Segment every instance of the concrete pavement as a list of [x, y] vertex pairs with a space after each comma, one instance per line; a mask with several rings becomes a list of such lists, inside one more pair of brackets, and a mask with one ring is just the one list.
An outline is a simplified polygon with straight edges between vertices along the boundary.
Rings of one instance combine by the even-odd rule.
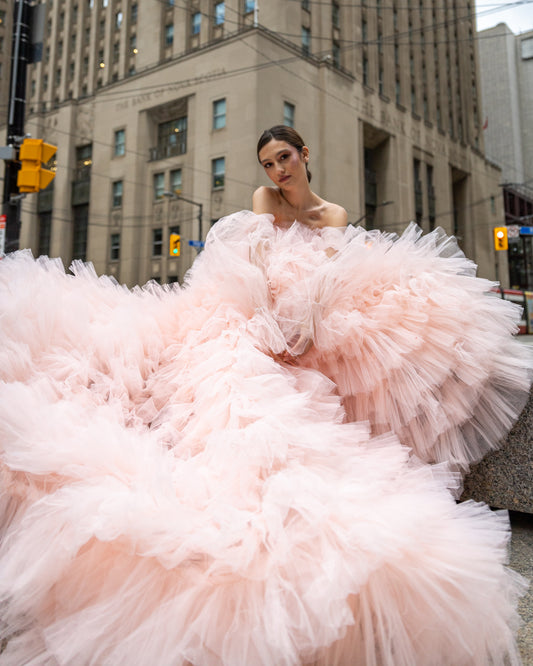
[[525, 596], [519, 601], [519, 612], [523, 622], [518, 635], [518, 643], [524, 666], [533, 666], [533, 560], [533, 514], [510, 512], [512, 530], [510, 566], [530, 581], [530, 587]]

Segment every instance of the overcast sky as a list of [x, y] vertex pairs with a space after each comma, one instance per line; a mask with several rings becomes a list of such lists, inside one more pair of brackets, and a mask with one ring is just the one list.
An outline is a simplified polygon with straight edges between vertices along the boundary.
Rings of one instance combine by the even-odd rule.
[[500, 23], [506, 23], [511, 30], [516, 34], [528, 31], [533, 30], [533, 0], [522, 0], [522, 2], [517, 2], [514, 0], [502, 0], [498, 3], [497, 0], [476, 0], [477, 22], [477, 30], [483, 30], [492, 27]]

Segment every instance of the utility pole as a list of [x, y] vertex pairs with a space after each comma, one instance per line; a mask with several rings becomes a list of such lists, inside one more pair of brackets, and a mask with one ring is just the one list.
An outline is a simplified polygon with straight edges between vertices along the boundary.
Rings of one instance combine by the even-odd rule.
[[5, 162], [4, 181], [4, 189], [2, 207], [2, 212], [5, 217], [5, 251], [9, 252], [18, 249], [19, 245], [20, 225], [20, 197], [17, 185], [17, 176], [20, 166], [17, 160], [17, 150], [25, 137], [24, 129], [26, 85], [26, 74], [27, 66], [32, 57], [31, 39], [30, 34], [31, 9], [29, 0], [15, 0], [14, 7], [13, 36], [7, 126], [7, 147], [8, 155]]

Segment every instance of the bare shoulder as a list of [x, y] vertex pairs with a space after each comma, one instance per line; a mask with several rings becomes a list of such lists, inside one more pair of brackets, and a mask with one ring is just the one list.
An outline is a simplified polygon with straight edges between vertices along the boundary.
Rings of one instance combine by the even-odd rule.
[[253, 212], [257, 214], [270, 213], [274, 213], [279, 205], [279, 191], [277, 188], [265, 186], [261, 186], [255, 190], [252, 199]]
[[341, 206], [337, 204], [332, 203], [328, 203], [327, 206], [325, 218], [324, 217], [325, 226], [338, 227], [347, 227], [348, 218], [346, 210]]

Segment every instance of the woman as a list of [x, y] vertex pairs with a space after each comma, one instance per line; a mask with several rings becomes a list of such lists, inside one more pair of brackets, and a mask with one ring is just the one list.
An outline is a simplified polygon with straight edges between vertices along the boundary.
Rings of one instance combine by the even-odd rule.
[[[517, 316], [512, 306], [484, 295], [489, 283], [473, 278], [471, 264], [438, 232], [425, 240], [412, 228], [401, 239], [345, 227], [346, 212], [310, 191], [306, 167], [309, 151], [292, 129], [274, 128], [260, 140], [258, 157], [277, 188], [261, 188], [254, 194], [254, 211], [231, 215], [215, 224], [183, 290], [126, 290], [78, 264], [70, 277], [56, 263], [19, 253], [0, 262], [1, 352], [0, 427], [2, 485], [0, 565], [1, 635], [9, 639], [0, 664], [28, 663], [229, 666], [313, 664], [403, 666], [520, 663], [513, 637], [521, 579], [505, 568], [508, 527], [505, 517], [471, 501], [456, 506], [450, 490], [458, 486], [458, 474], [433, 461], [450, 461], [458, 470], [480, 455], [517, 416], [516, 395], [528, 392], [531, 363], [522, 348], [510, 338]], [[479, 342], [490, 335], [489, 350]]]

